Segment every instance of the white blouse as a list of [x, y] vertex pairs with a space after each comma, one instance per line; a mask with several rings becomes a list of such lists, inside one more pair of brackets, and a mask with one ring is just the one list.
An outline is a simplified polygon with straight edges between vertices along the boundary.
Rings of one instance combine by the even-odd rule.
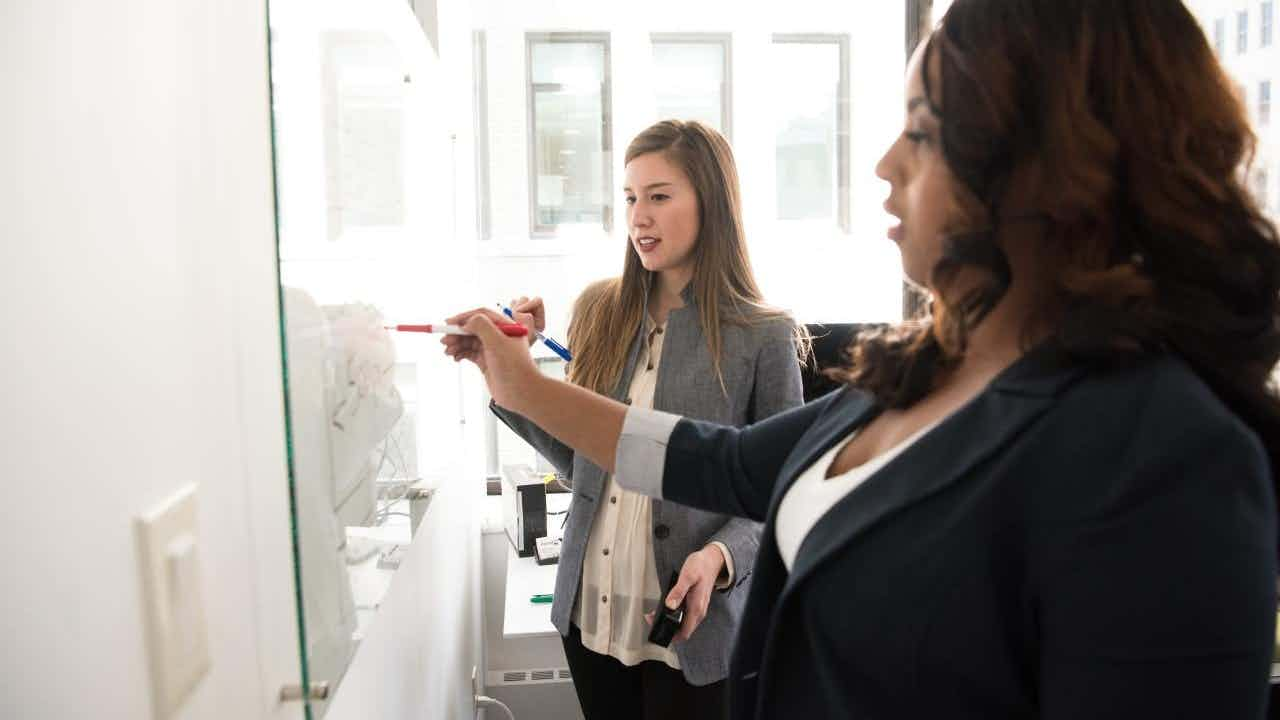
[[940, 420], [930, 424], [878, 456], [839, 475], [827, 479], [826, 474], [839, 452], [858, 435], [855, 429], [845, 440], [837, 443], [799, 475], [783, 497], [776, 517], [775, 534], [777, 545], [785, 567], [790, 572], [801, 544], [818, 521], [838, 502], [899, 455], [938, 424]]
[[[615, 658], [628, 667], [649, 660], [657, 660], [677, 670], [681, 667], [673, 647], [663, 647], [648, 642], [649, 625], [644, 621], [644, 614], [657, 608], [661, 593], [652, 539], [652, 501], [648, 497], [624, 489], [611, 474], [606, 477], [606, 484], [589, 534], [578, 595], [572, 613], [572, 622], [580, 629], [582, 645], [589, 650]], [[659, 326], [646, 314], [646, 338], [627, 394], [632, 408], [652, 408], [661, 357], [666, 322]]]

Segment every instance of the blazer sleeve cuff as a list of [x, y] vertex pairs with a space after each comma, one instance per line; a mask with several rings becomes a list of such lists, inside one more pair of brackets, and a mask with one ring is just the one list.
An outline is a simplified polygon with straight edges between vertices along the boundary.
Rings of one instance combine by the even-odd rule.
[[729, 589], [733, 586], [735, 576], [733, 558], [732, 554], [725, 543], [718, 541], [713, 541], [709, 544], [718, 548], [722, 553], [725, 559], [725, 565], [716, 581], [714, 588], [721, 591]]
[[661, 498], [663, 476], [667, 446], [676, 424], [681, 420], [680, 416], [659, 411], [630, 407], [627, 412], [616, 450], [614, 480], [625, 489], [655, 498]]

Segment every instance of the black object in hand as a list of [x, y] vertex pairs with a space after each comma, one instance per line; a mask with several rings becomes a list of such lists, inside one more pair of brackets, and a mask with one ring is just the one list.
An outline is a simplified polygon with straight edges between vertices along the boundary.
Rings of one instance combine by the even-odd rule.
[[655, 613], [655, 620], [648, 636], [648, 641], [663, 647], [668, 647], [682, 625], [684, 617], [684, 601], [677, 609], [671, 609], [666, 606], [665, 599], [678, 580], [678, 572], [673, 572], [669, 583], [660, 596], [658, 607]]

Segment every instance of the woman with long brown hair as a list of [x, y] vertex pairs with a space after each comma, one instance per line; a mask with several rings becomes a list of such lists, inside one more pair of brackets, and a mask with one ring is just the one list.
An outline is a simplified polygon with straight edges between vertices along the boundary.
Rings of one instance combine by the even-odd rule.
[[742, 431], [617, 404], [539, 380], [520, 345], [497, 334], [485, 312], [460, 315], [477, 337], [448, 339], [447, 353], [478, 363], [497, 402], [535, 417], [542, 426], [643, 493], [766, 521], [731, 675], [734, 717], [969, 718], [1260, 718], [1264, 714], [1276, 614], [1276, 463], [1280, 458], [1280, 404], [1268, 378], [1280, 354], [1280, 239], [1240, 182], [1254, 142], [1241, 106], [1191, 13], [1173, 0], [957, 0], [908, 65], [905, 126], [876, 169], [891, 186], [886, 208], [902, 222], [891, 230], [908, 276], [932, 293], [931, 318], [857, 340], [841, 391]]
[[[732, 425], [752, 423], [801, 404], [799, 355], [805, 342], [787, 315], [763, 302], [751, 269], [743, 232], [737, 174], [729, 145], [719, 133], [697, 122], [671, 121], [657, 123], [636, 136], [625, 155], [628, 238], [622, 276], [594, 283], [575, 301], [568, 336], [573, 358], [567, 369], [571, 384], [640, 408], [653, 408]], [[761, 533], [758, 522], [654, 500], [623, 489], [620, 482], [522, 416], [496, 403], [493, 411], [567, 476], [574, 492], [565, 528], [551, 617], [563, 637], [566, 656], [586, 718], [639, 718], [724, 717], [727, 708], [725, 686], [732, 637], [737, 630]], [[687, 597], [684, 623], [669, 646], [649, 642], [646, 615], [656, 611], [664, 584], [678, 571], [674, 592]], [[511, 303], [515, 318], [541, 331], [546, 322], [542, 300], [521, 298]]]

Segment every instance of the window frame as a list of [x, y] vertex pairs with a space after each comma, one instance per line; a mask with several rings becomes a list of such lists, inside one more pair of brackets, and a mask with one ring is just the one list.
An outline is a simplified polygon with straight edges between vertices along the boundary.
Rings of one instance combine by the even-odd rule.
[[533, 57], [535, 45], [540, 43], [553, 44], [600, 44], [602, 52], [601, 110], [603, 171], [602, 229], [607, 234], [612, 233], [614, 207], [612, 202], [613, 172], [611, 159], [613, 146], [611, 41], [610, 32], [566, 32], [526, 31], [525, 46], [527, 109], [529, 227], [531, 239], [561, 237], [560, 225], [541, 225], [538, 221], [538, 187], [536, 102], [539, 90], [557, 90], [560, 85], [549, 83], [535, 83], [533, 76]]
[[722, 51], [723, 65], [723, 72], [720, 85], [720, 133], [732, 143], [733, 96], [732, 47], [732, 33], [655, 32], [650, 34], [651, 58], [653, 46], [661, 44], [674, 45], [719, 45]]
[[850, 69], [851, 41], [849, 34], [831, 33], [774, 33], [771, 37], [771, 45], [790, 44], [808, 44], [813, 45], [834, 44], [838, 46], [840, 62], [837, 96], [836, 121], [837, 187], [836, 227], [844, 234], [852, 233], [851, 224], [852, 189], [851, 180], [851, 73]]

